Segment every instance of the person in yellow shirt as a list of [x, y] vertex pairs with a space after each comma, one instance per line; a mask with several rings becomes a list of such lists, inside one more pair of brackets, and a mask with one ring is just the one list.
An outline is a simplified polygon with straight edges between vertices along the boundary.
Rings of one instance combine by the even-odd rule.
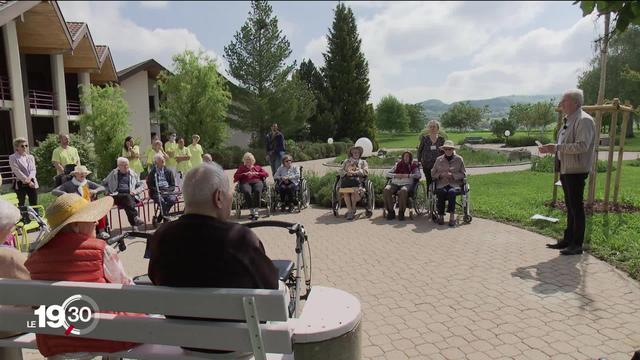
[[178, 138], [178, 146], [175, 152], [176, 162], [177, 160], [177, 165], [176, 169], [178, 173], [178, 177], [176, 180], [176, 185], [181, 187], [184, 177], [191, 167], [191, 154], [188, 147], [184, 146], [185, 142], [183, 137]]
[[63, 134], [59, 134], [59, 140], [60, 146], [53, 150], [52, 159], [53, 164], [56, 169], [57, 175], [64, 174], [66, 166], [71, 165], [74, 167], [81, 164], [78, 152], [76, 148], [68, 144], [70, 140], [69, 135]]
[[[153, 166], [153, 157], [155, 153], [154, 149], [153, 147], [156, 140], [158, 140], [158, 136], [154, 133], [152, 133], [153, 135], [151, 141], [149, 145], [146, 149], [143, 157], [142, 158], [143, 164], [148, 171], [149, 171], [151, 166]], [[151, 163], [149, 160], [151, 157]]]
[[147, 155], [147, 168], [149, 172], [150, 172], [155, 163], [154, 158], [156, 154], [161, 154], [165, 160], [165, 163], [169, 158], [169, 157], [167, 153], [163, 150], [161, 141], [156, 139], [152, 144], [151, 153]]
[[175, 157], [176, 155], [175, 153], [177, 149], [178, 145], [176, 142], [176, 133], [170, 133], [169, 140], [165, 143], [164, 147], [164, 151], [166, 152], [169, 157], [166, 163], [166, 167], [174, 174], [174, 179], [178, 180], [177, 171], [177, 162]]
[[191, 154], [191, 167], [195, 167], [201, 164], [203, 160], [202, 158], [203, 152], [202, 146], [198, 143], [200, 139], [200, 136], [196, 134], [195, 133], [192, 137], [192, 144], [188, 146], [188, 148]]
[[130, 168], [136, 172], [139, 176], [144, 170], [140, 158], [140, 153], [139, 146], [134, 144], [134, 140], [133, 140], [132, 136], [127, 136], [125, 140], [123, 145], [122, 156], [127, 158], [129, 160]]

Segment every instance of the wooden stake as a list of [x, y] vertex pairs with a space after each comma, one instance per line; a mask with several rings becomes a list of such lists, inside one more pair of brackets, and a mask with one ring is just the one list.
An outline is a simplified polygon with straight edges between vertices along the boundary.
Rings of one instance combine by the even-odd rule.
[[[618, 205], [618, 198], [620, 182], [622, 170], [622, 165], [624, 152], [624, 148], [627, 126], [629, 120], [630, 112], [623, 112], [623, 117], [622, 124], [620, 130], [620, 140], [618, 154], [617, 167], [615, 181], [614, 186], [614, 190], [613, 201], [614, 205]], [[624, 105], [630, 105], [630, 101], [626, 100]]]
[[[559, 179], [559, 173], [555, 165], [557, 160], [556, 158], [557, 154], [554, 154], [553, 157], [554, 162], [553, 166], [554, 172], [553, 189], [552, 196], [552, 205], [555, 206], [557, 199], [557, 186], [555, 185]], [[558, 112], [557, 119], [556, 134], [558, 134], [562, 126], [562, 123], [563, 115], [561, 111], [556, 111]], [[557, 142], [557, 138], [553, 140]]]
[[608, 157], [606, 179], [605, 185], [604, 206], [604, 212], [608, 211], [608, 206], [610, 190], [611, 180], [611, 175], [613, 163], [613, 159], [615, 144], [617, 122], [618, 116], [618, 112], [616, 111], [612, 113], [609, 135], [609, 142]]
[[598, 153], [602, 123], [602, 111], [598, 110], [596, 112], [595, 124], [596, 136], [596, 143], [594, 147], [595, 149], [594, 159], [592, 167], [590, 172], [589, 179], [588, 195], [587, 202], [587, 206], [590, 207], [593, 205], [595, 194], [595, 189], [597, 173], [597, 167]]

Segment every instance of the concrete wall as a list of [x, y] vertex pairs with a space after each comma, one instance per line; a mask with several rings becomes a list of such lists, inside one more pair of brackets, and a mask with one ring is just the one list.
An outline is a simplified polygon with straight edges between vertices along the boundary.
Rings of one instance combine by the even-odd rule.
[[128, 104], [130, 114], [129, 118], [131, 126], [131, 136], [141, 139], [140, 147], [140, 151], [144, 152], [150, 143], [150, 133], [149, 94], [149, 88], [148, 75], [146, 71], [142, 71], [121, 82], [120, 84], [124, 91], [124, 97]]

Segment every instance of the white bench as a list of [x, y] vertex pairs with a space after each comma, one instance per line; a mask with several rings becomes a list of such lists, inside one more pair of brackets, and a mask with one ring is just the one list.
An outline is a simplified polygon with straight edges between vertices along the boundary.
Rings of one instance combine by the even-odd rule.
[[[295, 346], [305, 346], [300, 355], [295, 351], [296, 359], [319, 358], [310, 352], [308, 344], [329, 344], [336, 339], [352, 339], [334, 343], [346, 348], [339, 350], [354, 359], [360, 357], [359, 331], [361, 316], [360, 302], [352, 295], [337, 289], [317, 286], [313, 288], [299, 319], [288, 319], [288, 293], [284, 290], [185, 288], [68, 282], [26, 281], [0, 278], [0, 331], [26, 332], [26, 334], [0, 340], [0, 348], [37, 348], [34, 333], [64, 335], [64, 329], [43, 328], [27, 329], [26, 323], [37, 319], [33, 306], [61, 305], [70, 296], [78, 294], [89, 297], [95, 301], [100, 311], [122, 311], [134, 313], [159, 314], [201, 319], [168, 319], [163, 316], [145, 317], [125, 317], [99, 313], [97, 326], [87, 337], [99, 339], [127, 341], [144, 344], [127, 351], [107, 355], [115, 358], [152, 359], [205, 359], [218, 358], [293, 359]], [[235, 351], [231, 354], [213, 355], [184, 350], [181, 346], [193, 348]], [[207, 321], [202, 318], [220, 320]], [[324, 346], [313, 346], [317, 350]]]

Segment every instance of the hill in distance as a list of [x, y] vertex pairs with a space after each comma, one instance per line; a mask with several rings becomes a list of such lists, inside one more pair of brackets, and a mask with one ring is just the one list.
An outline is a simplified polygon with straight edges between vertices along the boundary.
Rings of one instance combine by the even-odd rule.
[[[511, 95], [509, 96], [502, 96], [489, 99], [473, 100], [464, 100], [460, 102], [469, 101], [472, 106], [483, 108], [485, 105], [489, 107], [489, 116], [493, 118], [502, 117], [507, 117], [511, 104], [522, 103], [531, 103], [551, 101], [557, 102], [561, 95]], [[417, 103], [423, 107], [425, 114], [429, 117], [435, 117], [439, 118], [442, 114], [448, 110], [450, 106], [456, 103], [447, 104], [436, 98]]]

